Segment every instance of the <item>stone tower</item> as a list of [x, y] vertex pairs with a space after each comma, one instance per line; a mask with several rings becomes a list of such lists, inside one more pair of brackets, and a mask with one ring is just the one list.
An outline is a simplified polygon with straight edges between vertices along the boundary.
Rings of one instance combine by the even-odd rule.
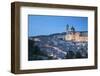
[[68, 34], [69, 36], [69, 29], [70, 31], [69, 26], [67, 23], [66, 27], [65, 31], [66, 30], [65, 40], [68, 40], [69, 38]]
[[71, 40], [75, 40], [75, 29], [72, 25], [70, 33], [71, 37]]
[[67, 23], [66, 28], [66, 36], [69, 32], [69, 25]]
[[72, 25], [72, 27], [69, 27], [69, 25], [66, 25], [66, 31], [65, 40], [75, 40], [75, 29]]

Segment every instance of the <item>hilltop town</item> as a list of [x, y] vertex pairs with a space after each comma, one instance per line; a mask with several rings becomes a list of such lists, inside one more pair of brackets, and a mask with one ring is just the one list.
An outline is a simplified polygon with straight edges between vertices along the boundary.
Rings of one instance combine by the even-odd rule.
[[28, 42], [29, 47], [28, 48], [29, 52], [28, 56], [29, 56], [28, 60], [44, 60], [59, 59], [72, 59], [83, 58], [87, 58], [88, 56], [88, 41], [87, 43], [88, 37], [88, 32], [86, 31], [75, 31], [75, 28], [73, 26], [69, 28], [69, 26], [66, 26], [66, 32], [58, 33], [47, 35], [43, 35], [39, 36], [29, 37]]

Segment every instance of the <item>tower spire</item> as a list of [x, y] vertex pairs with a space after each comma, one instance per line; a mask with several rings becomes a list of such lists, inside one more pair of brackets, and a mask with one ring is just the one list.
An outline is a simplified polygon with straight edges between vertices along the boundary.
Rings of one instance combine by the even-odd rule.
[[68, 40], [69, 35], [68, 37], [69, 31], [69, 25], [67, 24], [65, 28], [66, 28], [66, 31], [65, 40]]
[[69, 25], [67, 23], [66, 28], [66, 34], [68, 34], [69, 29]]

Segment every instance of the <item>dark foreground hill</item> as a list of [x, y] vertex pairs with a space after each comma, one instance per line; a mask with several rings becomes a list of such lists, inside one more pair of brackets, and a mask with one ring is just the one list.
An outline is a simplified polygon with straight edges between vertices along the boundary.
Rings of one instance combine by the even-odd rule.
[[28, 41], [28, 52], [29, 50], [28, 56], [28, 60], [45, 60], [60, 59], [72, 59], [83, 58], [87, 58], [88, 56], [88, 43], [86, 42], [79, 42], [67, 41], [57, 38], [52, 37], [54, 36], [38, 36], [34, 37], [30, 37]]

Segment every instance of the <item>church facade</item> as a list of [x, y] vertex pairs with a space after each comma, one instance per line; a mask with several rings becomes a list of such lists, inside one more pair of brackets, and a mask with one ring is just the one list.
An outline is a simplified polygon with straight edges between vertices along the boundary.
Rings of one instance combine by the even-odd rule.
[[86, 31], [75, 31], [75, 29], [72, 25], [72, 27], [66, 26], [66, 31], [65, 40], [77, 41], [81, 42], [88, 41], [88, 32]]

